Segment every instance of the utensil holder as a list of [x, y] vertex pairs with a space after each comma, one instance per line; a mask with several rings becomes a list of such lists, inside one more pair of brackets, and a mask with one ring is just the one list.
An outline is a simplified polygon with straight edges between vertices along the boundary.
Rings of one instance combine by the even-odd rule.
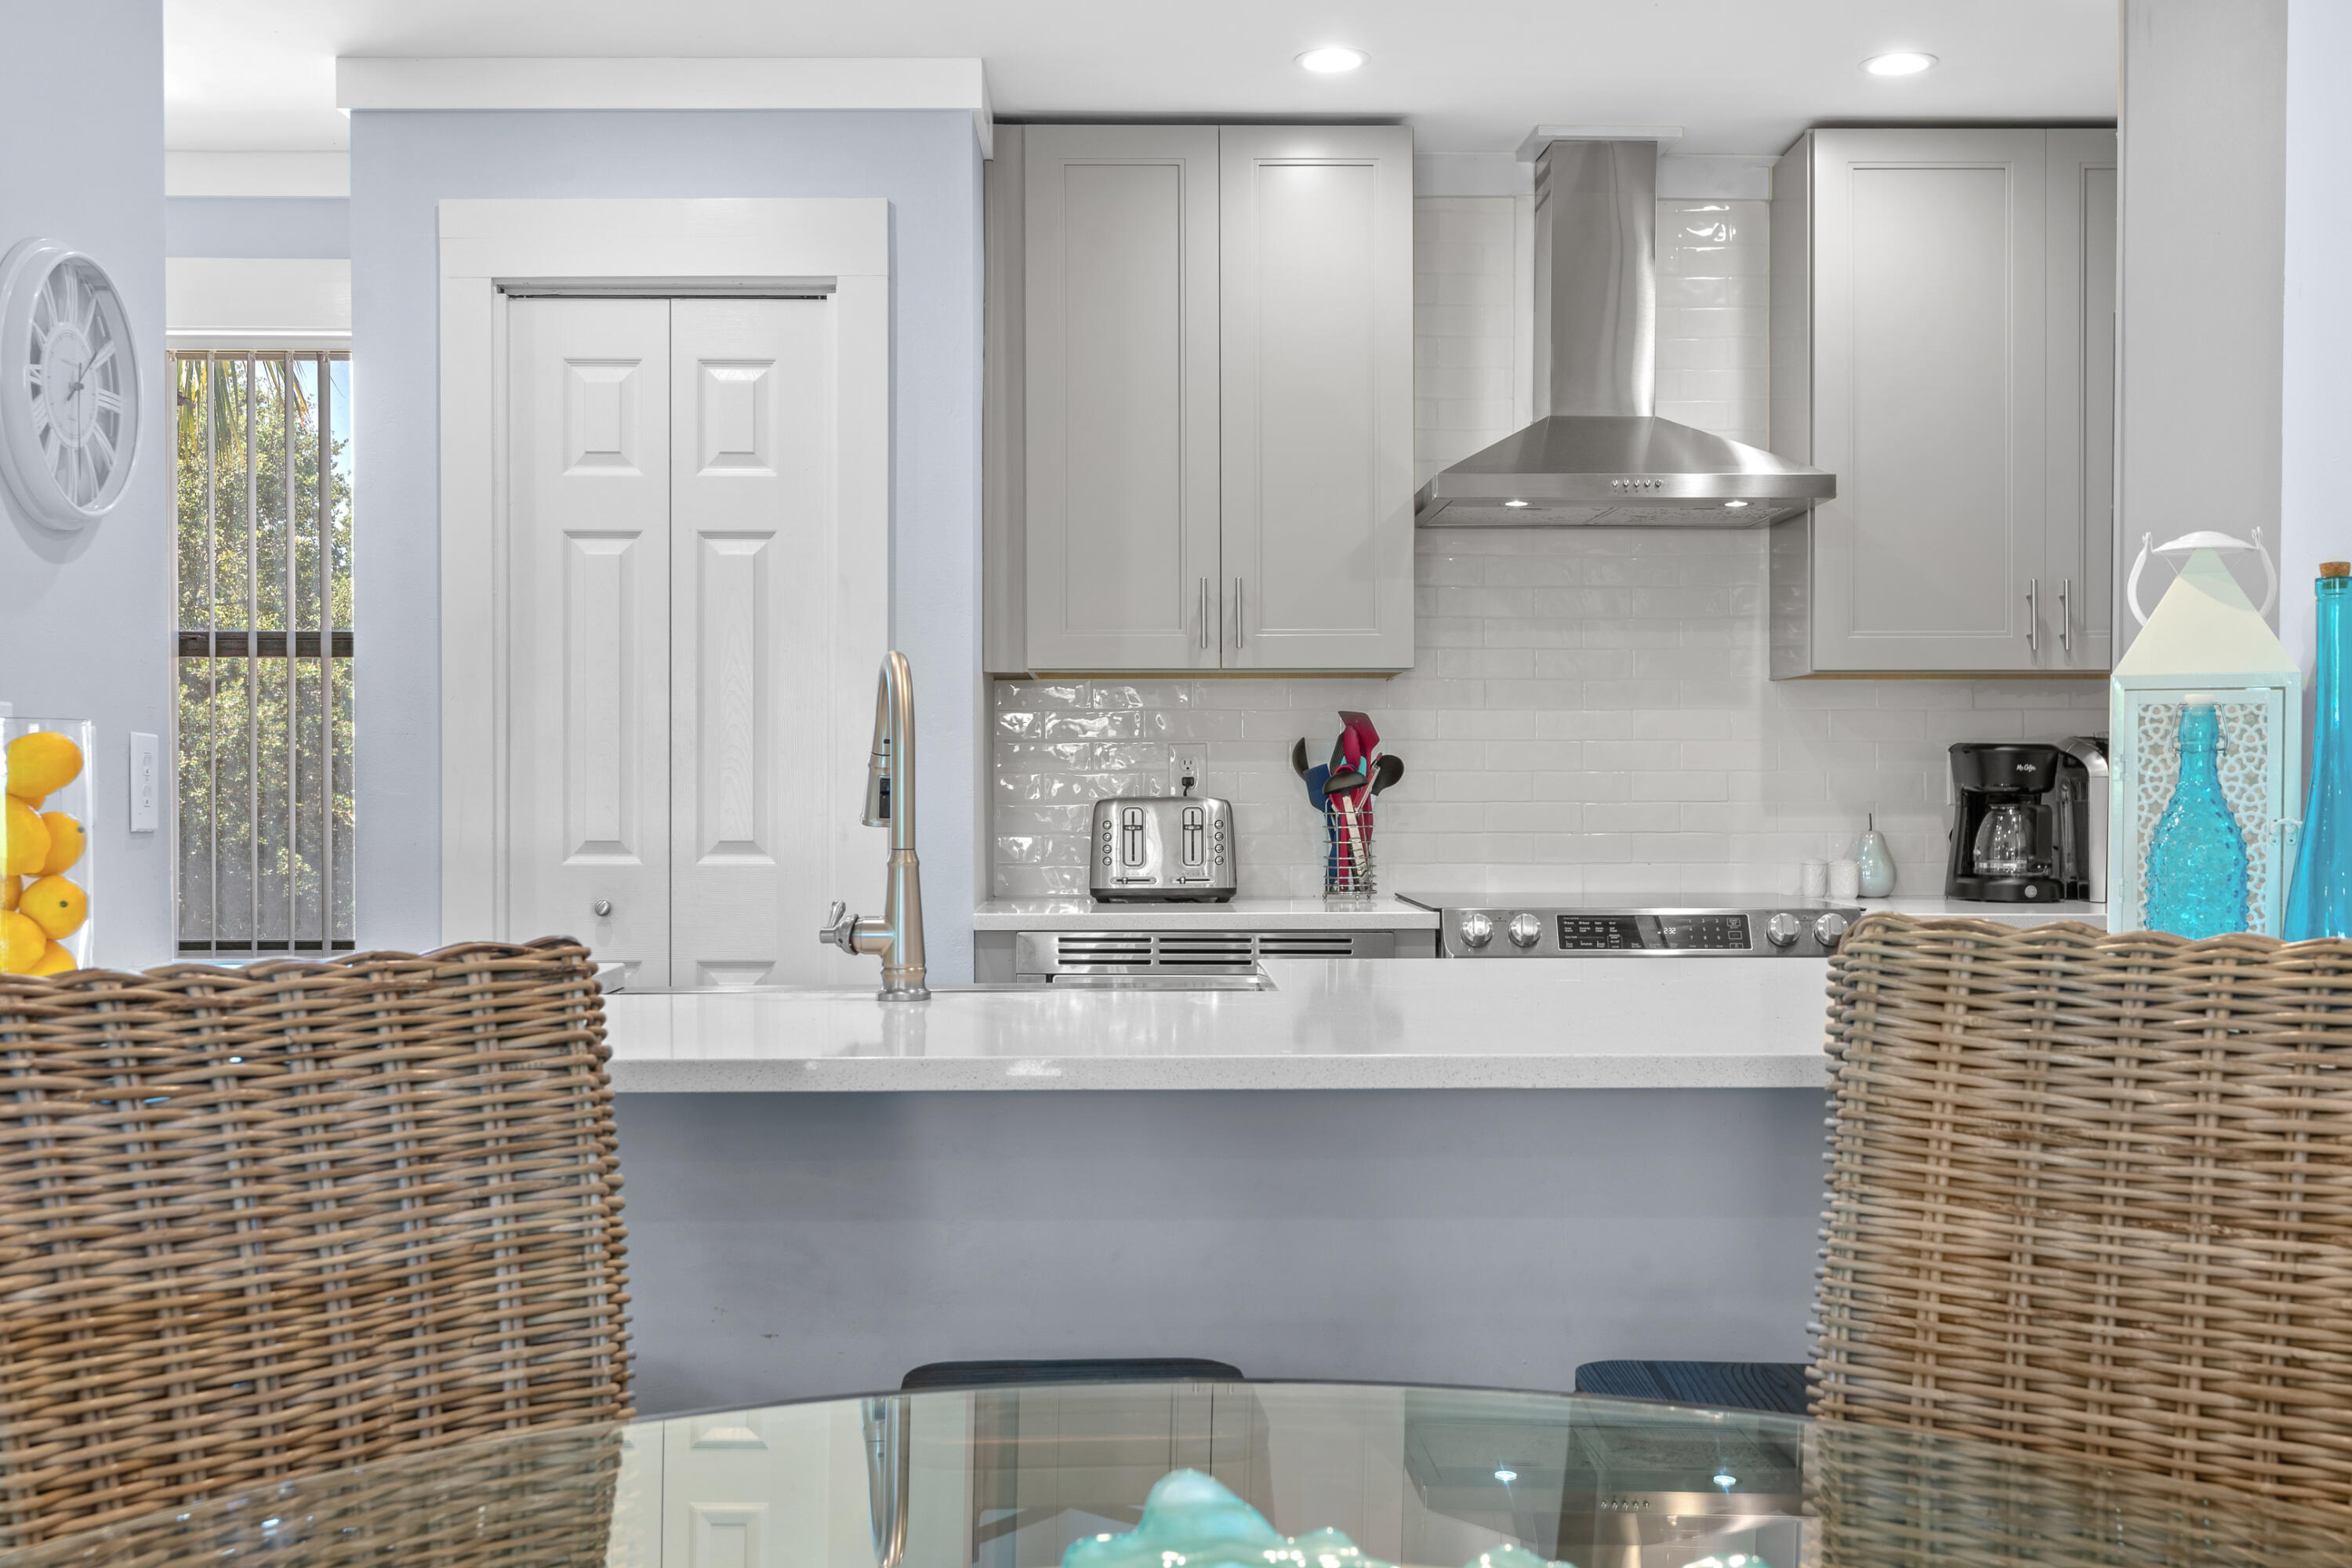
[[1376, 867], [1372, 846], [1371, 823], [1369, 812], [1360, 812], [1351, 820], [1337, 810], [1325, 811], [1327, 838], [1324, 868], [1324, 902], [1330, 908], [1370, 908], [1376, 896]]

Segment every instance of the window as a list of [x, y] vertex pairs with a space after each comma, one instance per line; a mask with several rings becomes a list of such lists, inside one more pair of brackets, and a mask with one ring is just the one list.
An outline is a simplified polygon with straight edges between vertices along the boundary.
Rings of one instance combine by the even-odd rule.
[[176, 612], [179, 951], [191, 955], [321, 952], [352, 946], [352, 542], [349, 356], [345, 353], [206, 350], [173, 353], [177, 395]]

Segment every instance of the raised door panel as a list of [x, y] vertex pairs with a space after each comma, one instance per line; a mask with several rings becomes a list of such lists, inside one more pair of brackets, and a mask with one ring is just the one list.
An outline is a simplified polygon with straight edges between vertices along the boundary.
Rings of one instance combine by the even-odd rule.
[[1223, 518], [1226, 668], [1398, 669], [1412, 660], [1412, 146], [1410, 132], [1397, 127], [1224, 127], [1220, 132]]
[[1213, 586], [1219, 573], [1217, 510], [1217, 294], [1216, 131], [1199, 127], [1030, 126], [1024, 134], [1025, 243], [1026, 655], [1031, 668], [1046, 670], [1214, 668], [1217, 658]]
[[835, 683], [866, 676], [829, 668], [835, 594], [832, 302], [822, 300], [681, 300], [674, 302], [670, 644], [672, 809], [673, 984], [682, 986], [735, 986], [835, 978], [813, 933], [821, 920], [848, 809], [834, 799], [840, 749], [831, 717]]
[[1815, 138], [1814, 463], [1839, 475], [1839, 495], [1814, 512], [1814, 668], [1823, 670], [2005, 670], [2035, 667], [2053, 585], [2043, 583], [2044, 455], [2043, 133], [2037, 131], [1821, 132]]
[[518, 300], [509, 313], [509, 660], [502, 935], [520, 940], [562, 932], [586, 939], [600, 961], [626, 963], [631, 984], [669, 984], [669, 760], [668, 724], [669, 305], [660, 300]]
[[2042, 667], [2104, 672], [2111, 668], [2115, 584], [2115, 430], [2116, 374], [2117, 140], [2112, 130], [2072, 129], [2048, 132], [2047, 181], [2049, 310], [2048, 400], [2050, 428], [2046, 578], [2057, 584]]

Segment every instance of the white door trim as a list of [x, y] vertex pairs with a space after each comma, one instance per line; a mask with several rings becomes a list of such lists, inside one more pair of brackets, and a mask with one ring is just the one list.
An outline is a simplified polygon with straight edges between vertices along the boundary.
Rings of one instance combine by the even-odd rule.
[[[835, 668], [855, 672], [833, 721], [861, 746], [870, 718], [870, 674], [888, 639], [889, 437], [889, 211], [885, 198], [445, 200], [439, 204], [440, 333], [440, 458], [441, 940], [507, 933], [499, 873], [505, 851], [506, 652], [504, 430], [507, 296], [500, 284], [511, 280], [544, 293], [575, 279], [583, 292], [609, 291], [616, 279], [726, 280], [730, 291], [797, 293], [829, 279], [836, 319], [836, 556], [841, 611], [836, 626]], [[857, 815], [846, 806], [829, 815], [849, 825]], [[822, 737], [812, 755], [835, 754]]]

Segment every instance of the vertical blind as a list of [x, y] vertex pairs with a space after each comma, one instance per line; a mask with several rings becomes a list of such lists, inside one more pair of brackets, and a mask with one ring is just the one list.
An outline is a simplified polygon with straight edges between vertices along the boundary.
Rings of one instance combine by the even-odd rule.
[[178, 399], [176, 605], [179, 949], [193, 955], [349, 949], [353, 934], [352, 744], [352, 599], [349, 356], [342, 353], [209, 350], [173, 353]]

